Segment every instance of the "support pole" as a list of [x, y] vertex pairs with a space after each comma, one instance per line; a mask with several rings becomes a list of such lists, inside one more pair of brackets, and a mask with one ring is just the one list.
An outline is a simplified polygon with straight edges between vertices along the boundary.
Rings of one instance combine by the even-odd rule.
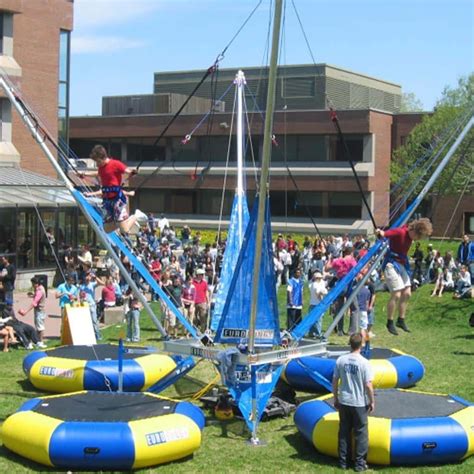
[[[259, 279], [263, 242], [263, 229], [266, 207], [266, 201], [269, 171], [271, 155], [273, 120], [273, 114], [275, 97], [278, 55], [282, 13], [282, 0], [276, 0], [273, 24], [272, 48], [269, 73], [265, 119], [263, 151], [259, 190], [258, 213], [253, 273], [253, 280], [249, 334], [249, 354], [255, 353], [255, 335], [259, 287]], [[257, 429], [259, 417], [256, 396], [256, 390], [253, 390], [252, 399], [252, 415], [254, 422], [251, 438], [251, 442], [254, 446], [259, 444], [259, 440], [257, 436]], [[258, 381], [256, 377], [252, 382], [256, 384]]]
[[239, 70], [234, 81], [237, 87], [237, 190], [236, 190], [238, 198], [238, 224], [239, 226], [238, 231], [239, 243], [241, 247], [243, 239], [243, 234], [244, 230], [243, 228], [242, 201], [244, 193], [243, 176], [243, 158], [244, 142], [243, 119], [243, 89], [246, 82], [243, 71]]
[[166, 338], [167, 334], [163, 327], [153, 312], [148, 302], [125, 268], [109, 241], [106, 233], [95, 221], [89, 214], [75, 194], [77, 192], [67, 176], [45, 143], [44, 137], [40, 134], [31, 117], [17, 99], [3, 76], [0, 76], [0, 86], [5, 93], [36, 141], [55, 170], [64, 182], [66, 187], [76, 202], [96, 234], [99, 238], [123, 276], [150, 316], [161, 335]]

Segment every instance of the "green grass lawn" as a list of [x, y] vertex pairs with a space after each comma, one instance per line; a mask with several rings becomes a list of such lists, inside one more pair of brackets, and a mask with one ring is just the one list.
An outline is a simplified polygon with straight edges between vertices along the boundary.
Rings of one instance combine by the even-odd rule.
[[[413, 333], [396, 337], [389, 335], [385, 329], [385, 306], [388, 294], [378, 293], [376, 308], [376, 317], [374, 346], [396, 348], [416, 356], [424, 363], [426, 370], [425, 378], [416, 387], [420, 390], [455, 394], [474, 402], [474, 332], [468, 325], [468, 314], [474, 310], [473, 300], [452, 300], [449, 292], [441, 298], [429, 298], [432, 285], [421, 288], [412, 296], [407, 317]], [[191, 458], [141, 472], [183, 473], [202, 472], [230, 473], [237, 472], [273, 473], [280, 471], [291, 473], [320, 471], [325, 473], [340, 472], [334, 459], [319, 455], [298, 432], [291, 417], [276, 419], [261, 424], [259, 430], [260, 438], [267, 442], [267, 446], [255, 448], [247, 445], [248, 434], [242, 421], [236, 420], [225, 423], [216, 421], [211, 413], [207, 413], [208, 424], [204, 430], [201, 447]], [[2, 421], [16, 410], [27, 399], [40, 395], [25, 379], [21, 366], [24, 351], [15, 350], [2, 355], [2, 376], [0, 380], [0, 416]], [[196, 390], [215, 376], [215, 371], [211, 364], [203, 361], [191, 372], [190, 376], [165, 392], [168, 397], [181, 396]], [[0, 447], [0, 472], [55, 472], [42, 466], [23, 459]], [[471, 473], [474, 469], [474, 456], [462, 463], [448, 466], [405, 468], [382, 468], [390, 472], [408, 472]], [[145, 314], [142, 314], [142, 334], [147, 344], [160, 346], [159, 335]], [[117, 326], [103, 330], [107, 340], [114, 341], [124, 333], [124, 327]], [[284, 289], [280, 289], [281, 322], [285, 321]], [[330, 342], [343, 343], [348, 339], [333, 336]], [[324, 327], [330, 322], [327, 316]]]

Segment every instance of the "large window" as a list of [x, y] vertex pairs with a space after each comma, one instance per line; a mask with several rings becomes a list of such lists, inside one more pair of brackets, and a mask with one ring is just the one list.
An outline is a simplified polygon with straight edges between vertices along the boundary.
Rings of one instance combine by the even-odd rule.
[[0, 253], [5, 254], [10, 256], [15, 253], [16, 249], [15, 240], [15, 224], [14, 220], [15, 216], [15, 209], [0, 209]]
[[69, 91], [70, 69], [70, 32], [62, 29], [60, 32], [59, 57], [58, 109], [58, 134], [60, 142], [68, 143], [69, 133]]
[[17, 217], [17, 264], [19, 269], [26, 269], [33, 268], [36, 263], [36, 258], [38, 246], [37, 237], [37, 216], [35, 211], [32, 209], [18, 212]]
[[362, 212], [362, 201], [359, 193], [345, 192], [331, 192], [329, 195], [329, 218], [353, 218], [360, 219]]

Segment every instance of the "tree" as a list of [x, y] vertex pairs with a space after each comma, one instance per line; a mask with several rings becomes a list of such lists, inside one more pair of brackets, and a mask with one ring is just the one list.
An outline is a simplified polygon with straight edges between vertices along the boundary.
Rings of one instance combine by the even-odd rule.
[[418, 99], [414, 93], [402, 93], [400, 109], [400, 112], [418, 112], [423, 111], [423, 103]]
[[[468, 115], [472, 116], [474, 109], [474, 72], [468, 76], [459, 78], [456, 88], [446, 87], [432, 114], [427, 114], [420, 123], [411, 132], [403, 146], [394, 151], [391, 167], [391, 178], [392, 184], [401, 183], [400, 192], [406, 192], [426, 168], [430, 162], [429, 157], [438, 152], [443, 156], [460, 133]], [[467, 180], [472, 178], [472, 171], [474, 164], [474, 131], [472, 128], [431, 190], [431, 195], [455, 194], [465, 188]], [[405, 179], [406, 183], [402, 185], [401, 180], [409, 171], [409, 176]], [[420, 190], [424, 182], [416, 186], [416, 192]], [[423, 157], [427, 157], [426, 161]]]

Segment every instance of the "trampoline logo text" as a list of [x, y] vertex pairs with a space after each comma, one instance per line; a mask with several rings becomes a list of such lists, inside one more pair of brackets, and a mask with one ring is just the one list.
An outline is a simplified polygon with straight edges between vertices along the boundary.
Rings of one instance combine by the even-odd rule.
[[70, 379], [74, 378], [74, 371], [71, 369], [63, 369], [54, 367], [42, 366], [41, 365], [39, 372], [40, 375], [56, 377], [64, 378], [68, 378]]
[[145, 436], [148, 446], [152, 446], [161, 444], [172, 441], [176, 441], [188, 438], [189, 434], [188, 429], [184, 428], [179, 429], [173, 429], [146, 434]]

